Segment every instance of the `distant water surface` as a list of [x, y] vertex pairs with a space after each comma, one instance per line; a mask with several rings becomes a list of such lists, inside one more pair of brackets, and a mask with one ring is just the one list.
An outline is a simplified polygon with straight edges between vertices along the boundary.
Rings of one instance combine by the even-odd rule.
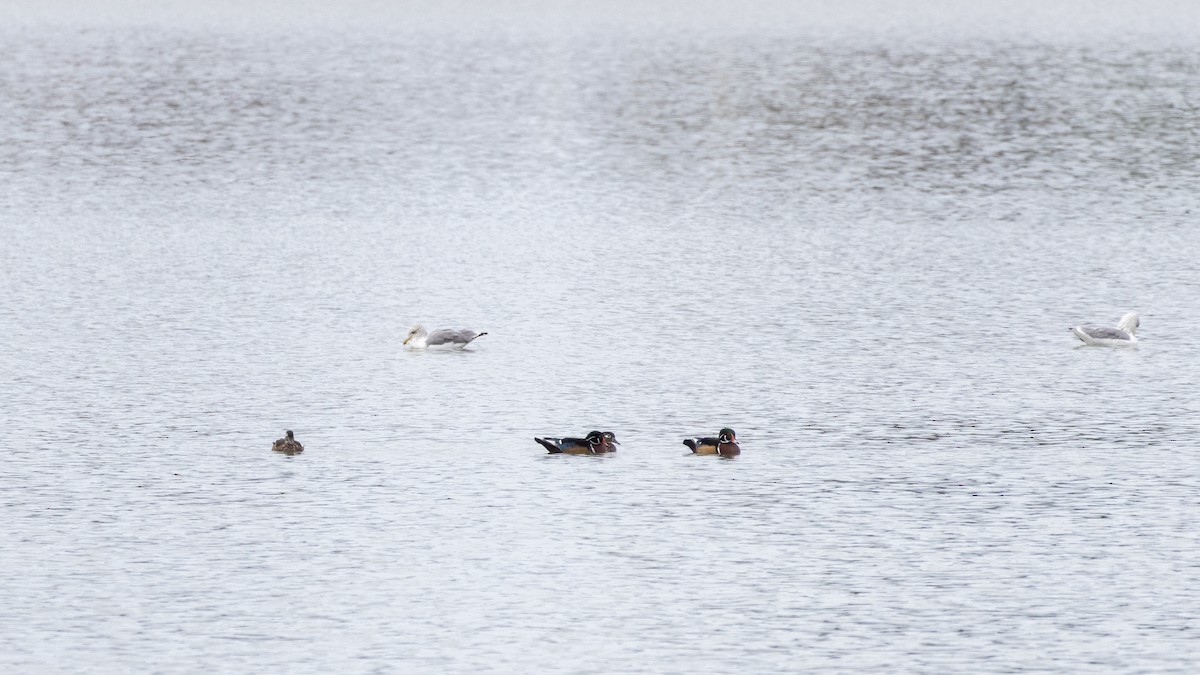
[[[1196, 318], [1200, 313], [1200, 51], [1180, 42], [790, 36], [771, 32], [514, 32], [171, 29], [53, 26], [6, 30], [0, 43], [0, 381], [0, 506], [0, 666], [8, 671], [431, 672], [1156, 671], [1195, 672], [1200, 651], [1200, 493]], [[488, 331], [467, 353], [404, 353], [398, 343], [414, 322]], [[1113, 324], [1127, 309], [1142, 312], [1139, 350], [1076, 349], [1070, 324]], [[580, 433], [611, 428], [624, 444], [613, 457], [548, 457], [531, 437]], [[681, 437], [735, 427], [746, 451], [733, 462], [689, 456]], [[289, 427], [308, 450], [289, 459], [268, 448]]]

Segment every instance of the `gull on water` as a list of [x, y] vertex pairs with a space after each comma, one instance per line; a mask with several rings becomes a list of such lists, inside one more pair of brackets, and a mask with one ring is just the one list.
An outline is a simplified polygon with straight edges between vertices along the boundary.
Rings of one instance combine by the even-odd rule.
[[471, 330], [439, 329], [429, 332], [420, 324], [412, 326], [402, 344], [414, 349], [423, 349], [429, 347], [442, 347], [463, 348], [477, 338], [487, 334], [486, 332], [478, 333]]
[[1072, 333], [1087, 345], [1100, 346], [1129, 347], [1137, 345], [1136, 329], [1141, 325], [1137, 312], [1128, 312], [1121, 319], [1115, 328], [1101, 328], [1085, 326], [1076, 326], [1071, 328]]

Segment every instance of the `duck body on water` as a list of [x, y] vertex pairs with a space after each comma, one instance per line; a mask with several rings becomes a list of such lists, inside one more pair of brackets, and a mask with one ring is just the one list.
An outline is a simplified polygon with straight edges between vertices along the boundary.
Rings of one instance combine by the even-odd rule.
[[695, 455], [719, 455], [725, 457], [732, 457], [740, 454], [741, 450], [736, 440], [736, 433], [730, 428], [722, 428], [716, 437], [693, 437], [684, 439], [683, 444], [690, 448]]
[[292, 430], [286, 430], [284, 438], [278, 439], [273, 443], [272, 450], [278, 452], [290, 455], [294, 455], [303, 452], [304, 448], [299, 442], [295, 440], [294, 435]]
[[613, 432], [590, 431], [584, 438], [564, 437], [534, 437], [535, 441], [547, 449], [550, 454], [603, 454], [615, 452], [619, 444]]

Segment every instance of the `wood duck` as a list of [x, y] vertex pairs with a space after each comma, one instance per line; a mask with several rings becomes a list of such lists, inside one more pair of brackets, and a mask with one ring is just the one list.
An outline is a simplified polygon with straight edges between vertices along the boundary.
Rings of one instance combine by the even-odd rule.
[[410, 329], [402, 344], [414, 349], [424, 349], [428, 347], [442, 347], [463, 348], [479, 337], [488, 334], [485, 332], [481, 333], [471, 330], [439, 329], [429, 332], [422, 326], [418, 324]]
[[736, 433], [731, 428], [722, 428], [717, 437], [697, 437], [684, 439], [683, 444], [689, 447], [696, 455], [720, 455], [726, 457], [739, 455], [741, 451], [736, 439]]
[[293, 431], [287, 430], [285, 433], [285, 438], [278, 439], [273, 444], [272, 451], [281, 452], [290, 455], [300, 454], [304, 449], [302, 445], [294, 439]]
[[619, 445], [613, 432], [606, 431], [602, 433], [606, 447], [606, 452], [616, 452], [616, 445]]
[[620, 445], [612, 432], [591, 431], [583, 438], [539, 438], [535, 437], [535, 441], [544, 447], [552, 454], [602, 454], [616, 451], [615, 445]]

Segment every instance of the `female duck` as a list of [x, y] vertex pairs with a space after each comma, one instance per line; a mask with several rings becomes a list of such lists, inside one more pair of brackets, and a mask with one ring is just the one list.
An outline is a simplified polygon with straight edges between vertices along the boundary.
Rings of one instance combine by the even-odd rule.
[[304, 448], [299, 442], [295, 440], [292, 429], [285, 432], [285, 438], [278, 439], [273, 444], [272, 451], [280, 452], [291, 455], [302, 453]]

